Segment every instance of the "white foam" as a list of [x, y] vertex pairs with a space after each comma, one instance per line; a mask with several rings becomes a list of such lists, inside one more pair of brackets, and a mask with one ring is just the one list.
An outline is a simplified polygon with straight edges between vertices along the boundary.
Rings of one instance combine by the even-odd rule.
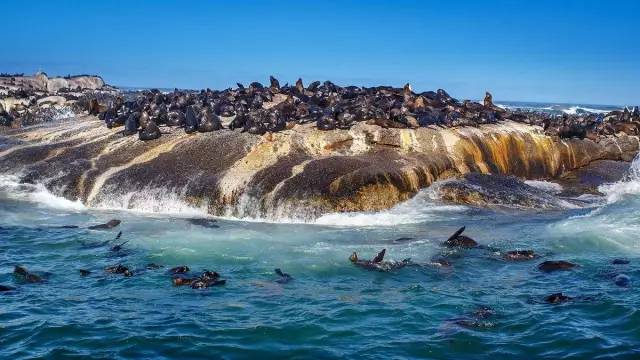
[[0, 175], [0, 192], [9, 199], [32, 202], [47, 207], [65, 210], [78, 211], [83, 211], [87, 208], [79, 201], [72, 201], [56, 195], [52, 193], [42, 184], [20, 184], [18, 175]]
[[587, 107], [577, 106], [572, 106], [568, 109], [564, 109], [561, 111], [569, 115], [575, 115], [579, 113], [580, 112], [585, 112], [599, 114], [605, 114], [609, 112], [608, 110], [596, 109]]
[[624, 178], [617, 182], [599, 186], [598, 190], [605, 195], [607, 199], [607, 203], [615, 203], [631, 195], [640, 195], [640, 153], [634, 159], [627, 173]]
[[207, 216], [207, 204], [197, 207], [187, 203], [185, 194], [186, 188], [180, 190], [148, 187], [140, 190], [130, 191], [123, 194], [111, 195], [115, 193], [108, 190], [101, 193], [103, 193], [97, 201], [92, 204], [93, 208], [105, 210], [122, 210], [145, 214], [161, 214], [177, 216]]
[[527, 180], [523, 182], [528, 185], [544, 191], [548, 193], [555, 194], [562, 192], [563, 188], [560, 184], [548, 181], [538, 180]]
[[455, 214], [469, 209], [465, 206], [453, 205], [442, 205], [438, 204], [432, 200], [432, 192], [426, 189], [421, 191], [413, 198], [405, 202], [399, 204], [390, 209], [377, 212], [334, 213], [321, 216], [313, 222], [315, 224], [337, 226], [390, 226], [406, 224], [415, 224], [429, 221], [450, 219]]

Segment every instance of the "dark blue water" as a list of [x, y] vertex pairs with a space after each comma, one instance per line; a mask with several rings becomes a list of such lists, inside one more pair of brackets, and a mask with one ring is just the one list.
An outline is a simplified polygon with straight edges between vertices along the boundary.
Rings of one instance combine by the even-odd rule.
[[[635, 181], [625, 181], [607, 190], [608, 203], [599, 207], [547, 212], [512, 212], [437, 205], [420, 197], [391, 211], [378, 214], [336, 215], [323, 218], [324, 225], [282, 224], [219, 220], [216, 230], [192, 224], [179, 215], [142, 214], [129, 211], [93, 210], [52, 196], [40, 188], [4, 186], [0, 192], [0, 284], [17, 287], [15, 291], [0, 294], [0, 357], [5, 359], [87, 357], [98, 358], [439, 358], [499, 359], [504, 358], [599, 358], [636, 359], [640, 357], [640, 294], [637, 287], [640, 276], [640, 210]], [[483, 244], [504, 250], [534, 249], [542, 258], [518, 263], [503, 261], [500, 252], [483, 250], [448, 251], [439, 244], [461, 225], [467, 225], [467, 234]], [[188, 264], [194, 272], [214, 269], [228, 282], [223, 286], [201, 290], [173, 286], [167, 268]], [[417, 265], [389, 273], [371, 272], [354, 266], [347, 258], [354, 250], [367, 259], [381, 249], [386, 247], [389, 260], [411, 258]], [[574, 270], [547, 274], [536, 270], [538, 262], [560, 258], [580, 264]], [[11, 274], [15, 264], [45, 276], [46, 282], [27, 285]], [[52, 226], [73, 224], [84, 226], [105, 222], [114, 217], [123, 221], [115, 230], [59, 229]], [[104, 267], [120, 263], [134, 270], [133, 278], [104, 273]], [[575, 299], [562, 304], [547, 304], [542, 299], [559, 291]], [[125, 250], [114, 254], [108, 248], [117, 242], [101, 243], [114, 238], [122, 230]], [[292, 275], [295, 280], [281, 285], [272, 270], [277, 267]], [[453, 265], [449, 268], [429, 265], [431, 257], [445, 255]], [[620, 273], [631, 277], [630, 287], [619, 287], [613, 279]], [[611, 265], [613, 258], [628, 258], [629, 265]], [[143, 270], [151, 262], [165, 266], [157, 270]], [[81, 278], [79, 268], [93, 272]], [[406, 236], [414, 240], [393, 241]]]

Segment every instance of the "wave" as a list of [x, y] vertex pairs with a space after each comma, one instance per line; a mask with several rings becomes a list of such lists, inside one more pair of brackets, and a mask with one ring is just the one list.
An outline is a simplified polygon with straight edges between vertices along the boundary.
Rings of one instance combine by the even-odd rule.
[[63, 197], [55, 195], [46, 188], [44, 184], [30, 184], [20, 183], [20, 178], [16, 175], [0, 175], [0, 196], [13, 200], [31, 202], [43, 206], [57, 209], [73, 211], [84, 211], [87, 209], [82, 202], [69, 200]]
[[627, 173], [624, 178], [617, 182], [599, 186], [598, 190], [606, 196], [607, 202], [609, 204], [618, 202], [630, 196], [635, 196], [640, 195], [640, 152], [633, 160]]
[[185, 196], [186, 188], [180, 189], [169, 189], [161, 187], [146, 187], [146, 188], [120, 193], [107, 189], [100, 191], [109, 195], [102, 195], [95, 201], [91, 204], [92, 208], [102, 210], [119, 210], [130, 211], [142, 214], [157, 214], [170, 215], [178, 217], [189, 216], [196, 216], [200, 217], [208, 216], [206, 203], [201, 206], [195, 206], [188, 203]]
[[566, 109], [562, 109], [561, 111], [567, 114], [572, 115], [582, 114], [586, 113], [603, 114], [610, 112], [609, 110], [598, 109], [586, 107], [577, 106], [573, 106]]
[[511, 110], [520, 110], [527, 111], [544, 112], [554, 114], [566, 114], [570, 115], [589, 114], [605, 114], [612, 111], [623, 109], [619, 106], [607, 105], [594, 105], [572, 104], [535, 103], [529, 102], [503, 102], [501, 103], [496, 103], [496, 105], [504, 109]]
[[457, 205], [446, 205], [440, 204], [433, 200], [431, 191], [428, 188], [419, 192], [415, 197], [396, 206], [390, 209], [376, 212], [331, 213], [321, 216], [312, 222], [318, 225], [341, 226], [356, 226], [361, 227], [372, 226], [390, 226], [422, 223], [431, 221], [446, 220], [450, 220], [456, 215], [460, 215], [469, 208], [465, 206]]

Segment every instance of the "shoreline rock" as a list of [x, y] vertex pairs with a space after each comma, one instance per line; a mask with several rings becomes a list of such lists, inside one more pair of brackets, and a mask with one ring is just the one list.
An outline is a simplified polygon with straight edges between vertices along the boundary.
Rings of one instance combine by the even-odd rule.
[[0, 151], [0, 173], [21, 172], [23, 182], [44, 183], [47, 188], [68, 199], [79, 200], [90, 206], [132, 206], [132, 201], [144, 202], [149, 194], [173, 192], [182, 200], [198, 207], [205, 207], [213, 215], [272, 218], [289, 217], [311, 219], [330, 212], [351, 211], [377, 211], [389, 208], [410, 198], [433, 182], [469, 173], [490, 173], [532, 179], [551, 179], [599, 160], [628, 160], [633, 158], [640, 147], [638, 137], [621, 134], [597, 142], [587, 139], [562, 139], [545, 135], [539, 127], [509, 121], [475, 127], [400, 129], [388, 129], [360, 122], [348, 130], [323, 131], [310, 124], [298, 125], [281, 132], [256, 135], [229, 130], [189, 135], [175, 128], [162, 127], [163, 137], [146, 143], [133, 137], [123, 137], [118, 130], [105, 128], [93, 115], [19, 129], [1, 129], [0, 135], [13, 143]]

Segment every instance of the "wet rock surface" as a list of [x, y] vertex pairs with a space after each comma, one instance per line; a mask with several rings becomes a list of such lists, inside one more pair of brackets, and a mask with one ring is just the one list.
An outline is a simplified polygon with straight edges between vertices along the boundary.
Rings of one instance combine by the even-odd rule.
[[[256, 83], [234, 89], [193, 91], [117, 93], [87, 89], [73, 102], [81, 115], [62, 121], [35, 124], [28, 127], [0, 127], [0, 171], [6, 174], [20, 174], [21, 181], [31, 184], [41, 183], [57, 194], [92, 206], [129, 207], [148, 201], [150, 196], [169, 194], [193, 206], [204, 207], [213, 215], [313, 218], [325, 213], [339, 211], [376, 211], [389, 208], [413, 196], [420, 190], [440, 180], [452, 179], [438, 184], [444, 200], [474, 205], [553, 209], [559, 206], [557, 199], [525, 184], [520, 179], [555, 179], [559, 177], [578, 192], [591, 192], [595, 184], [615, 178], [639, 150], [638, 136], [620, 132], [614, 136], [581, 137], [551, 136], [548, 127], [528, 125], [525, 117], [495, 107], [489, 93], [483, 104], [457, 101], [443, 91], [416, 94], [410, 89], [340, 87], [329, 82], [287, 87], [274, 80], [269, 88]], [[33, 106], [58, 104], [68, 97], [60, 89], [57, 94], [38, 97]], [[435, 109], [455, 115], [432, 121], [421, 121]], [[345, 116], [355, 109], [365, 112], [357, 116]]]

